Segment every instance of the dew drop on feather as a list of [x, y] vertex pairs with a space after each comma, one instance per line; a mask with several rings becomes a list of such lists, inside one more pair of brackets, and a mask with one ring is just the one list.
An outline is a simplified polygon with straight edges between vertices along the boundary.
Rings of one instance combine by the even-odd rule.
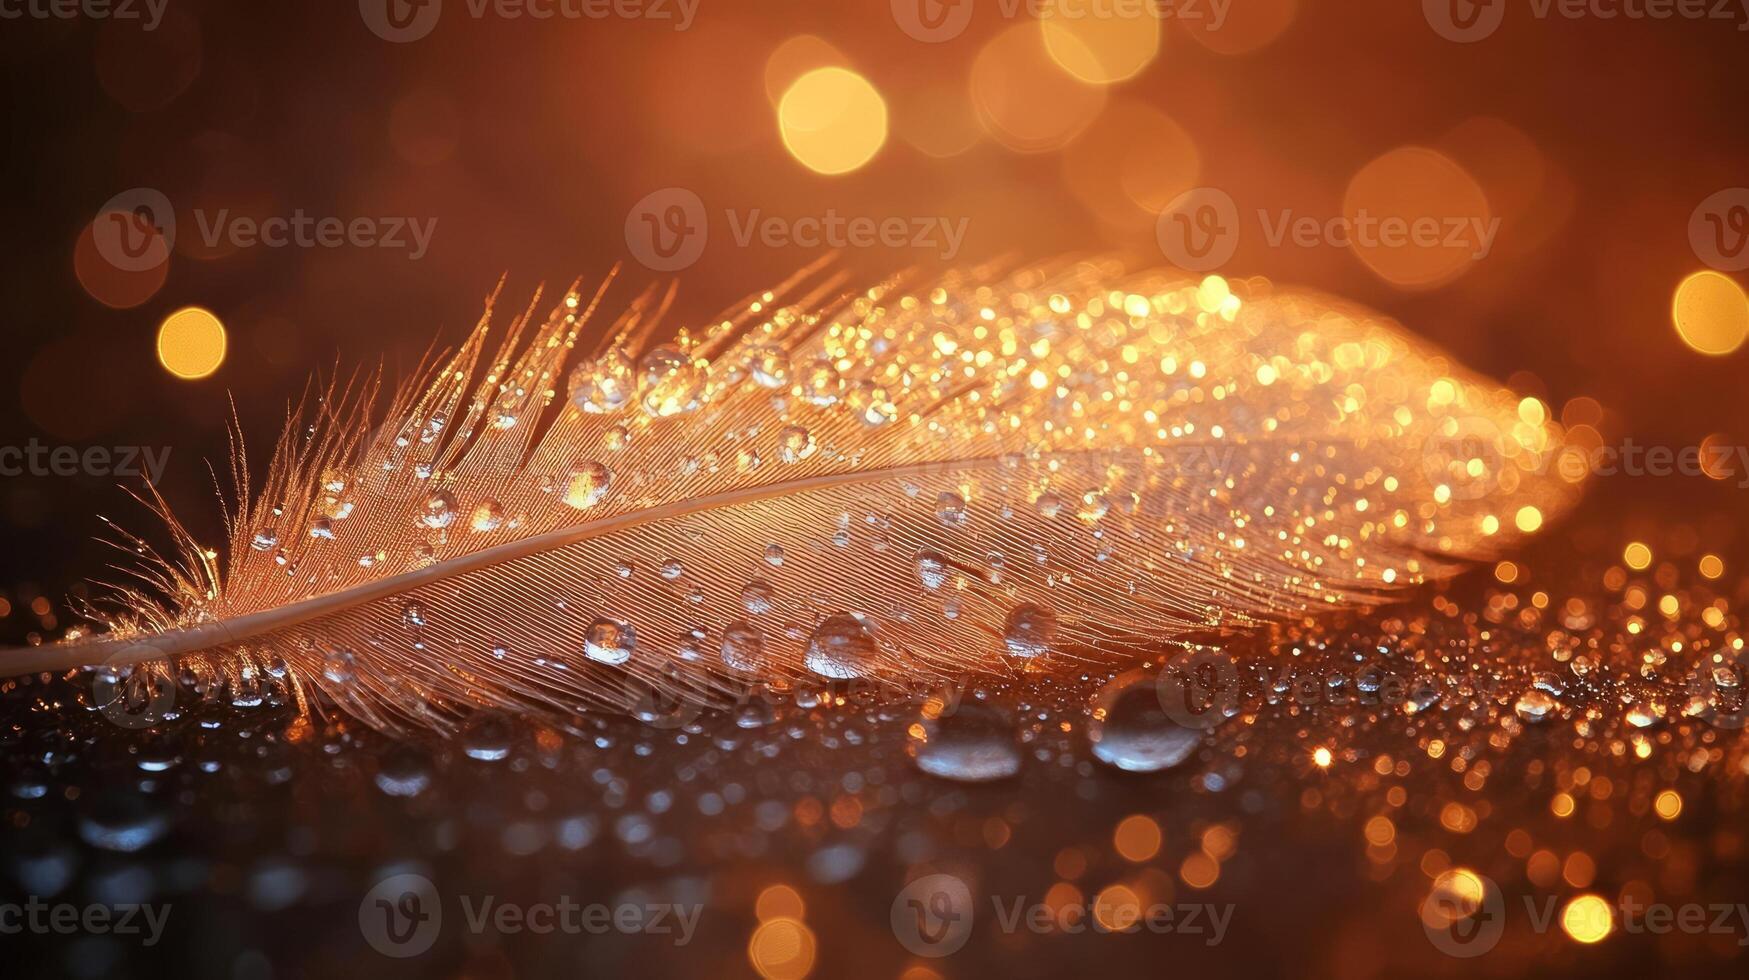
[[1019, 658], [1033, 658], [1049, 652], [1055, 639], [1057, 620], [1053, 611], [1032, 603], [1023, 603], [1012, 609], [1005, 622], [1003, 636], [1004, 647], [1009, 655]]
[[585, 636], [584, 654], [590, 659], [601, 663], [617, 665], [629, 660], [634, 650], [636, 639], [633, 627], [627, 622], [600, 617], [592, 623]]
[[1153, 772], [1176, 766], [1188, 759], [1202, 743], [1202, 730], [1180, 724], [1167, 714], [1153, 673], [1146, 670], [1133, 670], [1114, 678], [1095, 694], [1086, 733], [1095, 758], [1111, 767], [1130, 772]]
[[1022, 759], [1012, 722], [998, 708], [973, 700], [932, 697], [925, 704], [917, 721], [910, 726], [909, 754], [917, 768], [926, 774], [959, 782], [985, 782], [1012, 777], [1020, 771]]
[[806, 666], [812, 672], [826, 678], [841, 680], [864, 676], [872, 668], [876, 652], [874, 639], [866, 623], [856, 616], [849, 614], [835, 614], [828, 617], [817, 626], [808, 640], [805, 655]]
[[582, 463], [570, 469], [566, 476], [562, 500], [568, 506], [578, 509], [584, 509], [597, 505], [607, 494], [612, 481], [612, 473], [606, 465], [591, 461]]

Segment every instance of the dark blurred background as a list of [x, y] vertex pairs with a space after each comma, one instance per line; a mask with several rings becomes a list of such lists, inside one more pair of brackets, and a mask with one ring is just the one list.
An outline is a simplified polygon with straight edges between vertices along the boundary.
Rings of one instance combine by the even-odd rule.
[[[0, 446], [169, 447], [162, 489], [192, 529], [217, 544], [219, 514], [205, 460], [224, 466], [227, 420], [235, 409], [257, 466], [311, 373], [372, 363], [408, 369], [434, 339], [459, 340], [503, 274], [507, 309], [520, 310], [535, 287], [603, 276], [618, 261], [630, 286], [677, 275], [682, 319], [704, 317], [820, 254], [818, 246], [739, 244], [723, 214], [965, 220], [963, 246], [847, 247], [845, 267], [867, 273], [1110, 250], [1162, 265], [1158, 212], [1190, 188], [1214, 187], [1237, 203], [1242, 233], [1221, 272], [1318, 287], [1374, 306], [1611, 441], [1741, 444], [1749, 418], [1738, 398], [1743, 356], [1707, 356], [1694, 348], [1733, 331], [1740, 314], [1713, 301], [1693, 343], [1672, 326], [1672, 293], [1709, 261], [1690, 229], [1703, 200], [1749, 181], [1743, 11], [1732, 21], [1538, 16], [1514, 3], [1489, 37], [1458, 44], [1437, 30], [1438, 5], [1235, 0], [1211, 30], [1212, 0], [1179, 6], [1146, 30], [1078, 22], [1047, 46], [1025, 3], [667, 3], [638, 6], [639, 16], [533, 18], [451, 0], [443, 8], [344, 2], [230, 4], [169, 0], [155, 13], [136, 0], [138, 19], [25, 15], [0, 19], [7, 106]], [[0, 477], [0, 636], [12, 642], [67, 626], [62, 598], [110, 559], [95, 513], [150, 526], [109, 475]], [[1371, 206], [1499, 219], [1491, 250], [1477, 262], [1270, 241], [1254, 212], [1325, 219]], [[878, 152], [833, 175], [835, 143], [807, 150], [808, 92], [783, 124], [777, 103], [807, 72], [837, 64], [877, 91], [887, 114]], [[429, 248], [371, 246], [265, 247], [202, 234], [215, 221], [297, 214], [430, 228]], [[177, 213], [174, 247], [146, 269], [119, 269], [102, 254], [106, 202], [138, 187], [158, 191]], [[698, 195], [711, 228], [697, 261], [670, 274], [641, 265], [635, 212], [652, 193], [666, 221], [674, 187]], [[211, 310], [226, 334], [224, 360], [204, 378], [180, 379], [159, 360], [159, 325], [187, 305]], [[392, 43], [390, 13], [408, 18], [417, 39]], [[844, 132], [866, 136], [874, 122], [853, 117]], [[1720, 234], [1739, 228], [1726, 196]]]

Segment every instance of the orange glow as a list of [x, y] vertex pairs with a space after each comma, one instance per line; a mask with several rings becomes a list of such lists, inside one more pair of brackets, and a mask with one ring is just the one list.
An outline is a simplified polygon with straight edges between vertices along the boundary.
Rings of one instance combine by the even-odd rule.
[[1222, 19], [1217, 19], [1211, 6], [1204, 5], [1202, 16], [1192, 17], [1189, 13], [1197, 8], [1184, 5], [1182, 15], [1176, 19], [1183, 32], [1212, 51], [1227, 55], [1247, 53], [1265, 47], [1283, 34], [1298, 14], [1299, 0], [1246, 0], [1246, 2], [1230, 4]]
[[970, 79], [970, 93], [980, 123], [992, 137], [1010, 149], [1022, 152], [1042, 152], [1059, 149], [1085, 129], [1104, 107], [1104, 89], [1083, 84], [1065, 75], [1049, 56], [1039, 33], [1031, 24], [1015, 24], [988, 42], [974, 59]]
[[186, 380], [196, 380], [210, 376], [222, 365], [227, 352], [227, 334], [221, 321], [209, 311], [199, 307], [184, 307], [167, 316], [160, 326], [157, 339], [157, 355], [162, 366], [172, 374]]
[[1116, 224], [1145, 218], [1148, 224], [1178, 195], [1195, 187], [1201, 168], [1200, 154], [1191, 136], [1173, 119], [1147, 104], [1129, 99], [1113, 103], [1084, 133], [1064, 150], [1064, 174], [1071, 192], [1102, 220]]
[[1735, 351], [1749, 336], [1749, 297], [1733, 279], [1718, 272], [1707, 270], [1691, 274], [1679, 284], [1672, 302], [1672, 318], [1676, 331], [1685, 344], [1696, 352], [1712, 356], [1721, 356]]
[[786, 885], [779, 884], [769, 886], [760, 892], [755, 904], [755, 912], [758, 919], [762, 922], [780, 918], [802, 919], [805, 914], [805, 902], [796, 890]]
[[799, 77], [784, 94], [778, 106], [779, 127], [785, 145], [799, 162], [818, 173], [834, 175], [852, 172], [867, 163], [881, 148], [887, 137], [887, 108], [878, 91], [861, 75], [839, 66], [813, 70]]
[[812, 971], [816, 954], [816, 942], [814, 934], [802, 921], [792, 918], [776, 918], [763, 922], [753, 933], [748, 944], [748, 957], [758, 974], [767, 980], [800, 980]]
[[802, 76], [815, 69], [847, 66], [847, 60], [837, 48], [822, 38], [809, 34], [801, 34], [786, 39], [773, 50], [765, 64], [763, 80], [768, 101], [775, 107], [779, 104], [785, 92]]
[[1393, 285], [1424, 288], [1443, 284], [1464, 274], [1491, 249], [1497, 224], [1486, 196], [1476, 179], [1451, 159], [1431, 149], [1410, 146], [1393, 149], [1363, 166], [1349, 182], [1344, 198], [1343, 212], [1352, 225], [1351, 249], [1374, 272]]
[[1158, 824], [1150, 817], [1138, 814], [1127, 817], [1119, 822], [1114, 832], [1114, 848], [1126, 860], [1137, 863], [1149, 860], [1157, 854], [1161, 846], [1162, 836]]
[[1608, 903], [1601, 896], [1586, 894], [1577, 897], [1568, 902], [1562, 912], [1561, 921], [1563, 930], [1575, 941], [1586, 944], [1600, 942], [1613, 931], [1613, 914]]
[[1039, 13], [1038, 23], [1046, 50], [1057, 65], [1077, 79], [1094, 84], [1106, 84], [1130, 78], [1140, 72], [1158, 54], [1162, 24], [1153, 5], [1143, 4], [1115, 7], [1104, 0], [1047, 0]]

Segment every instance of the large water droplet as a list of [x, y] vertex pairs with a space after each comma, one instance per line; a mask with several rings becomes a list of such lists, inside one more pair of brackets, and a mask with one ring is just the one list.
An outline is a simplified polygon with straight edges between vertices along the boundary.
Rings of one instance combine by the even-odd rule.
[[961, 527], [967, 522], [966, 502], [957, 492], [944, 491], [938, 495], [936, 506], [936, 517], [941, 524], [948, 527]]
[[570, 399], [577, 408], [590, 414], [603, 414], [616, 412], [623, 408], [630, 399], [633, 391], [634, 368], [630, 358], [622, 349], [614, 348], [594, 361], [577, 365], [570, 377]]
[[446, 528], [455, 521], [456, 513], [456, 501], [453, 495], [445, 491], [438, 491], [427, 496], [418, 517], [418, 522], [427, 528], [436, 529]]
[[775, 592], [771, 583], [761, 578], [757, 578], [748, 582], [742, 591], [741, 598], [742, 604], [748, 613], [758, 615], [771, 611], [775, 604]]
[[939, 589], [947, 580], [949, 567], [945, 559], [940, 553], [930, 549], [923, 549], [917, 553], [916, 562], [918, 578], [924, 587], [931, 590]]
[[641, 380], [640, 403], [646, 413], [655, 417], [666, 417], [693, 411], [698, 407], [704, 379], [703, 373], [685, 353], [670, 345], [659, 345], [645, 353], [639, 364]]
[[1184, 726], [1173, 720], [1165, 711], [1152, 672], [1145, 670], [1134, 670], [1118, 676], [1104, 686], [1095, 696], [1087, 729], [1087, 734], [1094, 756], [1105, 764], [1130, 772], [1152, 772], [1179, 765], [1191, 756], [1202, 743], [1202, 731]]
[[755, 673], [765, 668], [763, 635], [757, 627], [744, 620], [735, 620], [724, 628], [720, 650], [720, 657], [724, 665], [735, 671]]
[[623, 664], [630, 658], [635, 647], [635, 633], [631, 625], [623, 621], [602, 618], [594, 621], [586, 632], [584, 653], [589, 659], [606, 664]]
[[1557, 706], [1556, 700], [1543, 690], [1533, 688], [1520, 696], [1514, 706], [1515, 712], [1519, 718], [1527, 722], [1535, 723], [1545, 720]]
[[805, 653], [805, 662], [808, 669], [818, 675], [833, 679], [850, 679], [863, 676], [871, 667], [877, 651], [874, 639], [867, 625], [858, 617], [848, 614], [835, 614], [822, 621], [810, 636]]
[[1044, 607], [1031, 603], [1022, 603], [1013, 609], [1005, 622], [1003, 638], [1007, 654], [1020, 658], [1031, 658], [1048, 653], [1055, 638], [1057, 623], [1055, 613]]
[[962, 782], [984, 782], [1011, 777], [1019, 772], [1022, 760], [1012, 723], [999, 709], [981, 702], [935, 697], [926, 702], [919, 721], [912, 727], [909, 752], [916, 766], [927, 774]]
[[565, 478], [562, 500], [568, 506], [579, 509], [586, 509], [599, 503], [607, 494], [612, 481], [612, 471], [600, 462], [589, 461], [572, 467]]
[[843, 380], [833, 362], [829, 358], [822, 357], [812, 360], [802, 371], [800, 382], [801, 396], [811, 404], [821, 407], [831, 406], [837, 402], [843, 391]]
[[471, 514], [470, 525], [474, 532], [488, 532], [498, 530], [505, 522], [505, 514], [503, 506], [495, 499], [485, 498], [476, 505]]
[[814, 438], [807, 428], [795, 425], [786, 425], [778, 433], [779, 456], [784, 462], [793, 464], [811, 456], [815, 450]]
[[509, 755], [515, 731], [514, 721], [501, 711], [484, 710], [475, 713], [465, 723], [460, 734], [461, 745], [465, 754], [471, 758], [482, 761], [501, 761]]
[[771, 345], [761, 345], [752, 351], [749, 358], [749, 367], [753, 380], [761, 386], [770, 389], [786, 387], [790, 382], [790, 362], [788, 356], [781, 348]]

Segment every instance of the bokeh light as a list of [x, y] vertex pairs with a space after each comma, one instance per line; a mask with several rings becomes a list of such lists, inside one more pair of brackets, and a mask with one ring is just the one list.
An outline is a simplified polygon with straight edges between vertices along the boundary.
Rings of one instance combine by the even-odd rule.
[[[1281, 36], [1293, 22], [1298, 12], [1299, 0], [1246, 0], [1225, 5], [1205, 4], [1200, 6], [1182, 5], [1180, 14], [1176, 18], [1184, 33], [1214, 52], [1229, 55], [1249, 53], [1265, 47]], [[1191, 11], [1200, 11], [1193, 17]]]
[[767, 58], [764, 70], [764, 85], [768, 100], [774, 106], [779, 104], [785, 92], [801, 77], [809, 72], [821, 68], [846, 66], [847, 60], [839, 50], [826, 40], [811, 34], [791, 36], [778, 45]]
[[799, 980], [811, 973], [816, 953], [816, 942], [813, 932], [799, 919], [780, 917], [762, 922], [750, 938], [748, 945], [748, 957], [758, 974], [766, 980]]
[[1474, 177], [1444, 154], [1422, 147], [1407, 146], [1394, 149], [1368, 162], [1350, 180], [1344, 198], [1343, 212], [1352, 226], [1351, 247], [1355, 254], [1382, 279], [1401, 287], [1429, 287], [1446, 283], [1463, 274], [1491, 250], [1496, 224], [1487, 197]]
[[1749, 299], [1742, 288], [1728, 276], [1711, 270], [1692, 273], [1679, 284], [1672, 303], [1672, 317], [1675, 328], [1684, 343], [1696, 352], [1712, 356], [1728, 355], [1742, 345], [1749, 333]]
[[1151, 62], [1159, 51], [1162, 22], [1153, 4], [1114, 5], [1107, 0], [1046, 0], [1039, 11], [1038, 23], [1046, 50], [1057, 65], [1077, 79], [1094, 84], [1108, 84], [1133, 77]]
[[825, 67], [806, 72], [788, 88], [778, 103], [779, 128], [785, 145], [796, 159], [811, 170], [828, 175], [844, 174], [862, 167], [880, 150], [888, 134], [887, 105], [873, 85], [859, 74], [843, 67]]
[[1104, 89], [1072, 79], [1053, 61], [1045, 48], [1041, 34], [1033, 25], [1015, 24], [989, 41], [980, 51], [972, 66], [969, 89], [980, 123], [993, 138], [1010, 149], [1022, 152], [1044, 152], [1061, 148], [1083, 131], [1099, 114], [1105, 103]]
[[1200, 154], [1190, 134], [1174, 120], [1147, 103], [1127, 100], [1115, 102], [1077, 139], [1063, 153], [1064, 172], [1070, 191], [1102, 220], [1114, 224], [1144, 219], [1151, 227], [1159, 212], [1180, 194], [1196, 186], [1201, 167]]
[[205, 308], [191, 306], [177, 310], [165, 318], [159, 328], [157, 339], [157, 354], [162, 367], [181, 379], [194, 380], [210, 376], [220, 367], [226, 357], [227, 337], [225, 329], [219, 318]]
[[1563, 929], [1573, 940], [1587, 944], [1600, 942], [1613, 931], [1613, 915], [1609, 905], [1602, 897], [1592, 894], [1584, 894], [1571, 899], [1563, 910], [1561, 920]]

